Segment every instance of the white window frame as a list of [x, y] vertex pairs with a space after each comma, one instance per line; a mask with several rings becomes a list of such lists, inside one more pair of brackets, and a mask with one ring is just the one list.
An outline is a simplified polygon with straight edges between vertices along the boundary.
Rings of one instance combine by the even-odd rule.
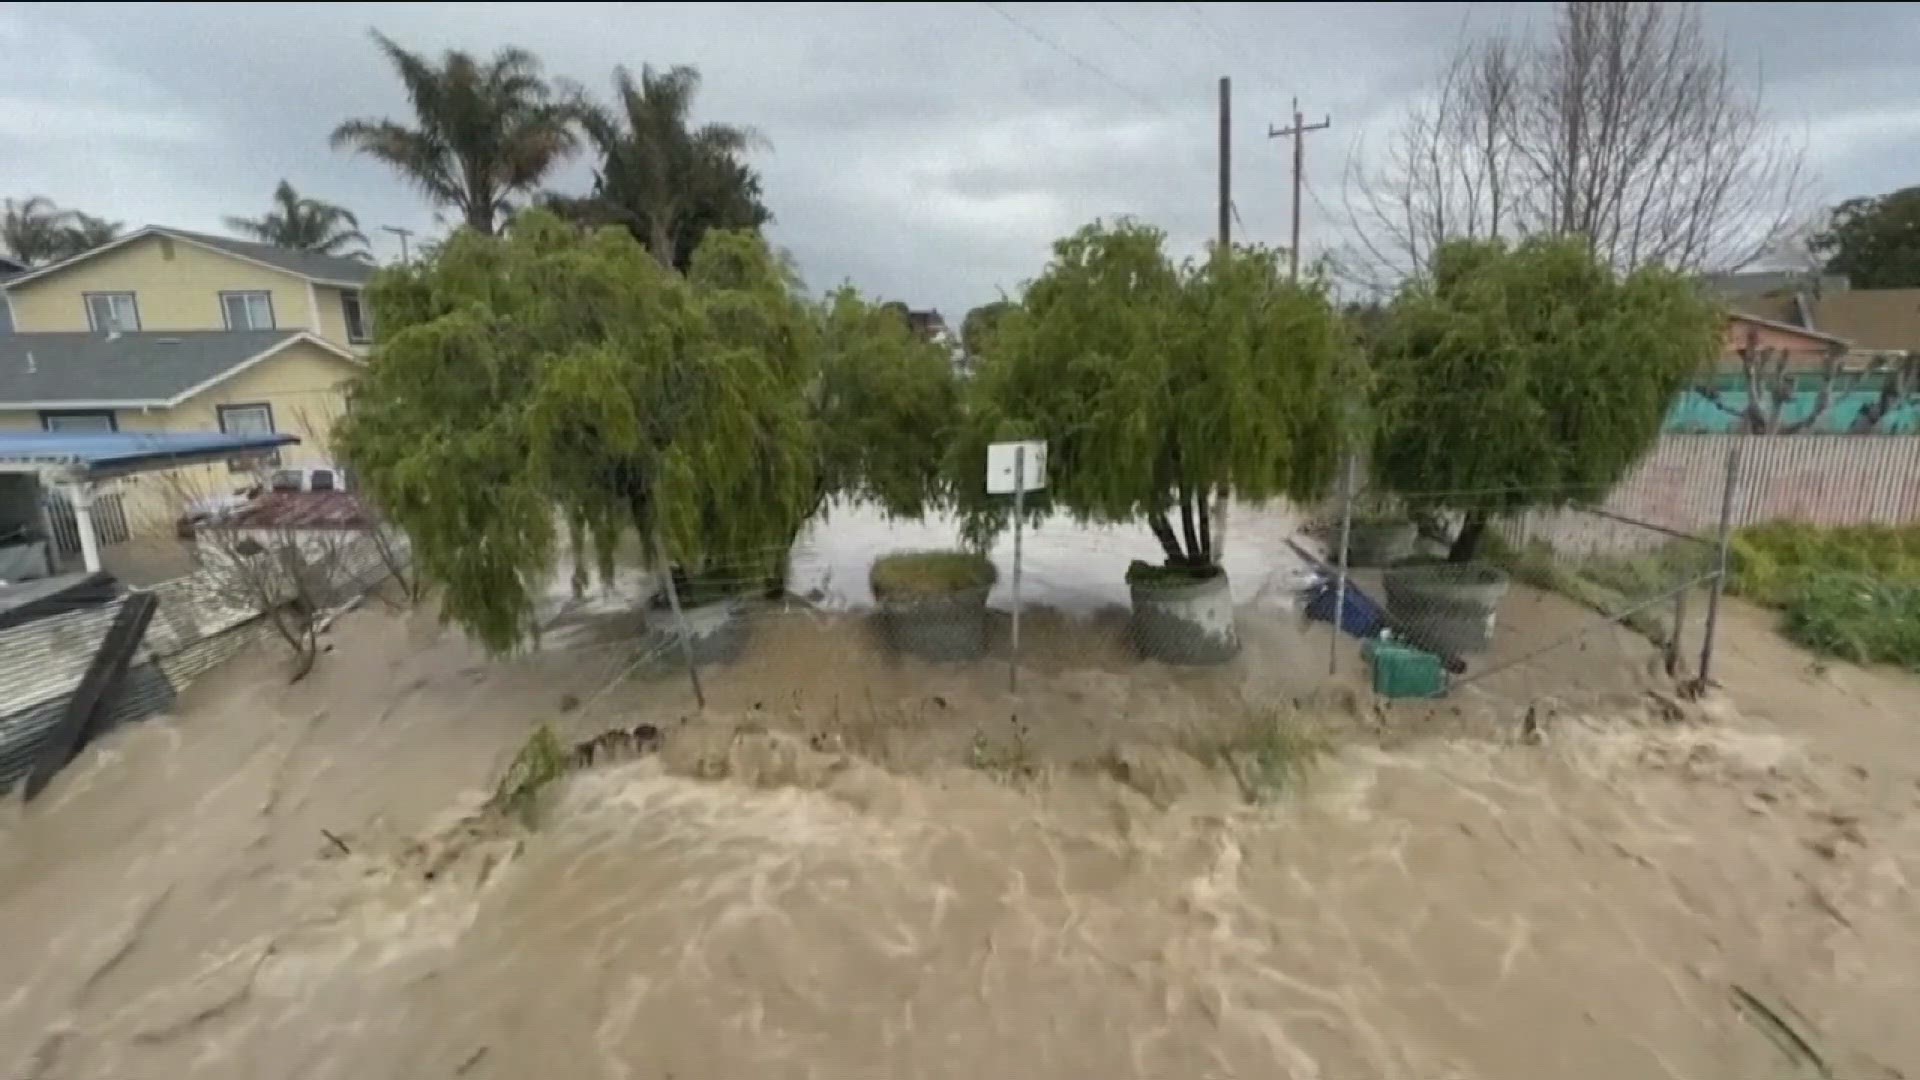
[[[118, 432], [117, 415], [111, 410], [43, 410], [39, 413], [43, 431], [49, 432], [72, 431], [89, 432]], [[103, 419], [107, 422], [104, 428], [92, 425], [67, 427], [61, 421], [98, 421]]]
[[[221, 432], [229, 434], [249, 434], [274, 433], [277, 429], [274, 422], [273, 406], [268, 402], [244, 402], [229, 404], [221, 404], [216, 407], [217, 418]], [[237, 431], [229, 425], [229, 417], [236, 415], [247, 415], [256, 411], [264, 418], [264, 429]]]
[[[116, 330], [120, 332], [137, 332], [141, 329], [137, 297], [134, 291], [98, 291], [83, 293], [83, 303], [90, 329], [97, 333], [107, 333]], [[96, 315], [95, 300], [103, 300], [107, 302], [110, 318], [119, 323], [121, 313], [117, 310], [120, 299], [125, 299], [126, 306], [131, 312], [133, 325], [102, 326]]]
[[[216, 405], [216, 415], [220, 432], [229, 434], [240, 433], [252, 434], [258, 432], [235, 432], [229, 425], [229, 416], [236, 414], [244, 415], [257, 410], [265, 417], [265, 433], [276, 433], [273, 405], [269, 402], [242, 402]], [[263, 469], [279, 468], [281, 461], [280, 452], [276, 450], [257, 452], [228, 460], [229, 473], [242, 474], [253, 473]]]
[[[348, 341], [354, 344], [365, 344], [372, 340], [370, 313], [366, 305], [363, 292], [359, 290], [350, 290], [342, 289], [341, 294], [343, 323]], [[359, 331], [356, 336], [354, 325], [355, 320], [349, 315], [350, 311], [358, 313]]]
[[[262, 290], [234, 290], [219, 292], [223, 320], [228, 330], [263, 330], [274, 329], [278, 326], [270, 292]], [[241, 302], [241, 310], [246, 314], [247, 326], [235, 325], [233, 303], [236, 299]], [[265, 306], [265, 324], [261, 325], [254, 319], [256, 302]]]

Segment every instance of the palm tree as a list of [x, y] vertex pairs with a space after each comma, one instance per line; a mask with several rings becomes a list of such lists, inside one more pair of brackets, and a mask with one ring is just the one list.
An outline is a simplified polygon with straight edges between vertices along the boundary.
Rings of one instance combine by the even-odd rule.
[[343, 207], [299, 194], [284, 178], [273, 192], [274, 209], [260, 218], [226, 216], [225, 223], [230, 230], [279, 247], [328, 255], [349, 255], [363, 258], [366, 254], [367, 238], [360, 229], [356, 215]]
[[454, 207], [472, 229], [491, 236], [511, 194], [530, 190], [579, 144], [573, 125], [580, 110], [567, 95], [559, 94], [541, 77], [539, 61], [525, 49], [504, 47], [483, 63], [465, 51], [447, 50], [437, 66], [427, 57], [408, 51], [376, 31], [373, 36], [400, 76], [418, 125], [410, 127], [390, 119], [359, 118], [341, 123], [330, 136], [334, 149], [350, 149], [384, 161], [437, 204]]
[[0, 210], [0, 245], [16, 260], [29, 266], [61, 258], [64, 249], [62, 231], [69, 214], [58, 209], [50, 198], [36, 195], [20, 200], [7, 198]]
[[66, 219], [60, 230], [58, 258], [67, 258], [106, 244], [119, 237], [124, 227], [123, 223], [93, 216], [79, 211], [72, 211], [65, 215]]
[[663, 265], [678, 265], [708, 227], [758, 228], [771, 217], [759, 200], [759, 179], [737, 156], [765, 141], [750, 128], [714, 123], [692, 129], [688, 119], [701, 76], [693, 67], [677, 66], [663, 72], [644, 66], [637, 84], [625, 67], [615, 68], [616, 107], [585, 109], [581, 124], [602, 157], [592, 197], [601, 218], [624, 222]]

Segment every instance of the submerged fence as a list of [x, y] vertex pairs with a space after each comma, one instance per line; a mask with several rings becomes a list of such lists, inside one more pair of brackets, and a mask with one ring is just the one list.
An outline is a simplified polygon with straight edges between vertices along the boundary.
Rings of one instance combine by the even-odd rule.
[[[1294, 702], [1335, 689], [1437, 717], [1476, 712], [1518, 724], [1541, 704], [1595, 695], [1630, 698], [1710, 676], [1733, 530], [1777, 519], [1822, 525], [1920, 523], [1920, 437], [1670, 435], [1612, 489], [1481, 492], [1482, 502], [1540, 508], [1495, 515], [1476, 551], [1450, 551], [1462, 514], [1408, 514], [1362, 484], [1319, 507], [1233, 507], [1225, 560], [1234, 648], [1210, 658], [1169, 656], [1167, 623], [1142, 617], [1142, 596], [1125, 578], [1129, 560], [1158, 561], [1158, 549], [1146, 528], [1092, 528], [1048, 520], [1026, 536], [1022, 572], [1026, 602], [1017, 638], [1013, 630], [1012, 550], [1005, 538], [991, 553], [999, 580], [976, 597], [924, 607], [915, 624], [873, 597], [864, 580], [873, 561], [890, 551], [958, 547], [954, 522], [890, 524], [839, 510], [792, 553], [784, 593], [747, 569], [709, 568], [720, 589], [703, 588], [678, 617], [660, 600], [650, 612], [649, 668], [663, 678], [650, 692], [669, 709], [706, 705], [725, 709], [796, 708], [842, 716], [911, 713], [923, 723], [948, 708], [1003, 714], [1027, 726], [1052, 713], [1069, 717], [1086, 741], [1114, 740], [1152, 717]], [[1206, 617], [1190, 614], [1175, 631], [1207, 635]]]

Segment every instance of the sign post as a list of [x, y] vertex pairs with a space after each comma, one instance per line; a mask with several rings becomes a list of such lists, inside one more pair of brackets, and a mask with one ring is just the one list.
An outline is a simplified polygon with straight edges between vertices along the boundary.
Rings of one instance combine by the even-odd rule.
[[1017, 695], [1020, 646], [1021, 597], [1024, 518], [1024, 494], [1028, 489], [1038, 490], [1045, 487], [1046, 445], [1044, 441], [1035, 440], [1013, 443], [997, 443], [989, 445], [987, 486], [988, 494], [1012, 493], [1014, 498], [1014, 546], [1012, 576], [1012, 605], [1009, 671], [1009, 690]]

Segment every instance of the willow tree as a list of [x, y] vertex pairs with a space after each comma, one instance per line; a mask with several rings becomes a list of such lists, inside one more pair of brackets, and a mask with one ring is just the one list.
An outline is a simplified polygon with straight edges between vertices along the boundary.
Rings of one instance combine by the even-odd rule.
[[1146, 520], [1171, 570], [1195, 577], [1216, 576], [1220, 538], [1212, 533], [1207, 507], [1215, 497], [1312, 499], [1325, 492], [1335, 473], [1341, 445], [1338, 373], [1348, 345], [1342, 324], [1318, 284], [1286, 282], [1274, 252], [1257, 247], [1215, 251], [1204, 261], [1176, 263], [1167, 255], [1162, 231], [1124, 220], [1112, 226], [1095, 223], [1055, 243], [1052, 260], [995, 330], [994, 344], [970, 387], [964, 429], [954, 449], [955, 484], [974, 509], [974, 531], [992, 527], [995, 510], [979, 497], [986, 442], [1017, 436], [1049, 441], [1047, 489], [1037, 508], [1058, 508], [1083, 521], [1116, 523]]
[[815, 461], [806, 389], [814, 380], [812, 326], [775, 260], [756, 238], [715, 233], [696, 256], [689, 277], [665, 268], [623, 229], [583, 233], [545, 211], [529, 211], [503, 237], [457, 232], [433, 258], [383, 272], [370, 291], [383, 337], [339, 430], [339, 448], [377, 500], [410, 536], [421, 574], [444, 592], [443, 612], [495, 651], [510, 649], [534, 631], [534, 601], [558, 553], [563, 529], [585, 561], [610, 576], [616, 546], [635, 535], [646, 544], [653, 564], [689, 568], [754, 560], [770, 574], [794, 518], [805, 516], [814, 487]]
[[822, 337], [820, 378], [812, 398], [818, 425], [818, 509], [835, 496], [863, 500], [896, 517], [917, 517], [946, 504], [949, 496], [943, 469], [949, 440], [959, 417], [957, 382], [950, 357], [942, 347], [919, 336], [889, 307], [870, 302], [850, 287], [830, 293], [818, 311]]
[[1722, 314], [1692, 281], [1658, 267], [1644, 267], [1622, 277], [1581, 240], [1534, 239], [1511, 249], [1500, 242], [1458, 241], [1440, 249], [1432, 280], [1409, 283], [1391, 305], [1373, 347], [1372, 373], [1377, 425], [1371, 465], [1377, 479], [1411, 508], [1453, 510], [1463, 518], [1449, 558], [1457, 563], [1473, 560], [1489, 520], [1500, 513], [1600, 499], [1652, 445], [1677, 394], [1721, 353]]

